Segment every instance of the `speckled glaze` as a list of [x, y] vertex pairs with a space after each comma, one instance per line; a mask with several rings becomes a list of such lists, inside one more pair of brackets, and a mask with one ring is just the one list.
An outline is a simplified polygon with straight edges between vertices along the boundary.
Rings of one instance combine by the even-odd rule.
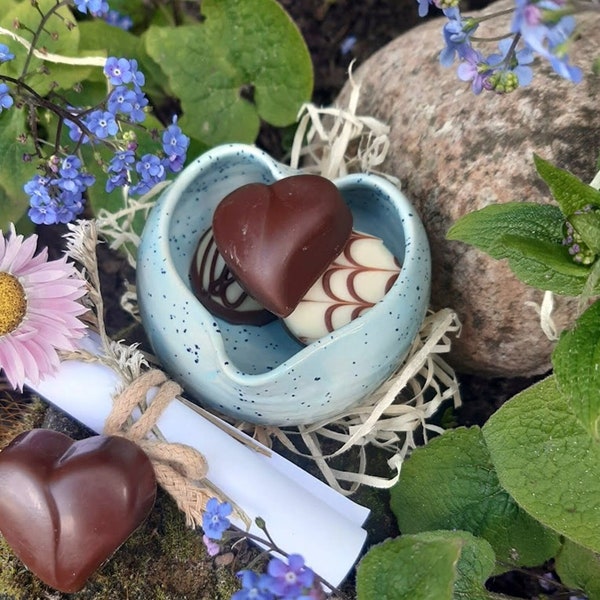
[[253, 146], [229, 143], [209, 151], [190, 164], [162, 194], [149, 216], [138, 251], [137, 272], [137, 292], [143, 325], [163, 368], [201, 404], [222, 413], [250, 422], [282, 426], [308, 424], [337, 415], [370, 394], [388, 378], [406, 355], [421, 325], [428, 306], [430, 287], [430, 253], [426, 234], [418, 216], [402, 193], [385, 178], [364, 174], [350, 175], [334, 181], [353, 213], [355, 229], [378, 236], [403, 265], [400, 275], [384, 298], [364, 315], [329, 335], [307, 346], [302, 345], [287, 332], [279, 320], [263, 326], [232, 325], [213, 316], [200, 303], [191, 291], [189, 269], [199, 237], [210, 227], [215, 207], [225, 195], [248, 182], [268, 183], [298, 173]]

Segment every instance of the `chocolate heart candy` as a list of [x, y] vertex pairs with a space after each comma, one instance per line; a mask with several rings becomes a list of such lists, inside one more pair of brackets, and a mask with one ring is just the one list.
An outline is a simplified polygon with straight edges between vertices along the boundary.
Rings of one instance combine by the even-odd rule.
[[265, 308], [281, 317], [289, 315], [304, 295], [343, 248], [352, 231], [352, 214], [335, 185], [328, 179], [315, 175], [297, 175], [282, 179], [270, 185], [255, 183], [245, 185], [232, 192], [218, 204], [213, 217], [213, 234], [220, 253], [242, 287]]
[[139, 446], [121, 437], [109, 436], [96, 436], [76, 442], [64, 434], [44, 429], [34, 429], [18, 436], [0, 453], [0, 531], [19, 559], [45, 583], [62, 592], [70, 593], [80, 590], [91, 575], [130, 535], [146, 518], [154, 503], [156, 492], [156, 480], [151, 462]]

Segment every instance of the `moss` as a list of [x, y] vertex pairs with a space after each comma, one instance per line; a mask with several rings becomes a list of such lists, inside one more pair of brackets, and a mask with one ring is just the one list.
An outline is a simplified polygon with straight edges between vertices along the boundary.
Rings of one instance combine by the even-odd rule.
[[0, 397], [0, 449], [7, 445], [12, 439], [21, 433], [41, 426], [47, 406], [38, 398], [34, 398], [29, 401], [21, 401], [14, 398], [8, 393]]
[[57, 593], [43, 584], [16, 559], [4, 542], [0, 539], [0, 591], [7, 600], [89, 600], [113, 600], [120, 598], [135, 600], [229, 600], [233, 592], [240, 588], [231, 568], [216, 566], [214, 560], [207, 556], [199, 533], [186, 527], [183, 516], [169, 497], [163, 493], [159, 493], [155, 507], [147, 520], [90, 579], [83, 590], [75, 594], [67, 595]]

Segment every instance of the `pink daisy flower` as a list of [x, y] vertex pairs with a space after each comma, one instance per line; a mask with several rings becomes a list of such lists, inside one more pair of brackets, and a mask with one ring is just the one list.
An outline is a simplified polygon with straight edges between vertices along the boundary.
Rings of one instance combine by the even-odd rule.
[[26, 239], [17, 234], [12, 224], [10, 234], [6, 239], [0, 230], [0, 367], [12, 387], [22, 391], [26, 379], [35, 385], [45, 376], [53, 373], [60, 364], [58, 350], [75, 350], [74, 340], [83, 336], [86, 326], [77, 318], [87, 310], [78, 300], [86, 293], [86, 283], [65, 256], [61, 259], [49, 261], [46, 247], [34, 256], [37, 245], [37, 235], [30, 236]]

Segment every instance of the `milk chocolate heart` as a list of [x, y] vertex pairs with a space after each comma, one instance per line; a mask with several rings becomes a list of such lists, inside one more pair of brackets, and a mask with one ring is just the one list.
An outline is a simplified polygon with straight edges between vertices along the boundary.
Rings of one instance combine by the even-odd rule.
[[218, 249], [234, 276], [247, 293], [268, 310], [281, 317], [289, 316], [304, 295], [343, 248], [352, 231], [352, 214], [335, 185], [328, 179], [315, 175], [297, 175], [282, 179], [270, 185], [253, 183], [242, 186], [225, 197], [216, 208], [213, 218], [213, 233]]
[[0, 531], [19, 559], [40, 579], [57, 590], [68, 593], [80, 590], [91, 575], [122, 544], [147, 516], [153, 505], [156, 493], [156, 482], [153, 467], [145, 453], [135, 444], [121, 437], [109, 436], [96, 436], [76, 442], [64, 434], [44, 429], [34, 429], [18, 436], [0, 453]]

